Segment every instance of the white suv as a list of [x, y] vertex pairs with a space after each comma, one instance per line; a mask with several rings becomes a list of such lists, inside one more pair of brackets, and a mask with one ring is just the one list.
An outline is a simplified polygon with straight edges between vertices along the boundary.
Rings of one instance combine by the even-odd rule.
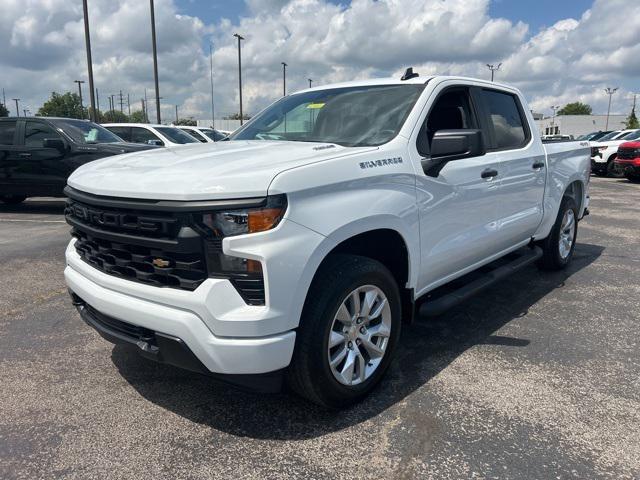
[[193, 136], [202, 143], [211, 143], [219, 141], [228, 136], [214, 129], [210, 128], [203, 127], [185, 126], [175, 126]]
[[138, 143], [161, 146], [177, 146], [200, 142], [195, 137], [173, 126], [135, 123], [108, 123], [103, 126], [127, 142]]

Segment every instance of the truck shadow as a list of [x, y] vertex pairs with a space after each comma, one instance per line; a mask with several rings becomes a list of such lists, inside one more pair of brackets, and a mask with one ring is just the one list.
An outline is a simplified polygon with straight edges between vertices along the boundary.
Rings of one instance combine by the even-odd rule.
[[429, 388], [429, 381], [468, 349], [476, 345], [489, 344], [505, 349], [528, 347], [529, 339], [500, 336], [494, 333], [509, 322], [527, 315], [528, 309], [542, 298], [563, 286], [568, 278], [592, 263], [602, 254], [605, 247], [578, 243], [571, 266], [563, 272], [541, 272], [535, 267], [529, 267], [517, 273], [508, 280], [492, 286], [483, 293], [439, 317], [418, 320], [411, 325], [404, 325], [401, 341], [396, 352], [396, 358], [381, 385], [363, 402], [343, 412], [327, 411], [289, 394], [261, 394], [246, 392], [199, 375], [142, 359], [135, 351], [123, 346], [114, 346], [111, 359], [122, 376], [146, 399], [189, 420], [232, 435], [261, 439], [294, 440], [318, 437], [368, 420], [401, 401], [419, 388]]

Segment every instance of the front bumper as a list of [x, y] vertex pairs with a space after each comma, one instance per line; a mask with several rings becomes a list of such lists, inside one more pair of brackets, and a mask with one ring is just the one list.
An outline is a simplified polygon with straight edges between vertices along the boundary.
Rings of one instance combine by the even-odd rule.
[[[288, 365], [292, 356], [295, 339], [295, 331], [288, 331], [280, 334], [258, 337], [223, 337], [214, 335], [200, 317], [193, 311], [137, 297], [134, 291], [127, 295], [100, 284], [76, 269], [76, 265], [69, 263], [64, 272], [67, 285], [72, 292], [95, 311], [121, 321], [172, 337], [179, 338], [209, 372], [223, 374], [258, 374], [280, 370]], [[103, 281], [134, 283], [108, 276], [86, 265], [92, 277], [104, 276]], [[66, 251], [68, 260], [70, 252]], [[165, 291], [168, 289], [155, 289]]]
[[616, 159], [615, 162], [616, 164], [625, 175], [626, 176], [636, 176], [634, 177], [640, 176], [640, 159], [627, 160], [625, 159]]

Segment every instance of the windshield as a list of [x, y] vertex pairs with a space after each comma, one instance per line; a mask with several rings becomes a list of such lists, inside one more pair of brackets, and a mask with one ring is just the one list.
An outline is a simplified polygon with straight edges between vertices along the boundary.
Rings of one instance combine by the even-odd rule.
[[266, 109], [243, 127], [228, 138], [232, 140], [287, 140], [292, 141], [334, 143], [344, 146], [376, 146], [386, 143], [397, 135], [411, 109], [424, 89], [424, 85], [409, 84], [403, 85], [361, 86], [304, 92], [285, 97]]
[[638, 131], [631, 132], [623, 137], [625, 140], [633, 140], [640, 139], [640, 130], [636, 130]]
[[217, 131], [212, 129], [201, 128], [200, 131], [209, 138], [214, 141], [219, 141], [225, 138], [225, 135], [224, 135]]
[[120, 143], [125, 141], [103, 127], [94, 123], [88, 121], [68, 119], [63, 120], [57, 120], [53, 121], [54, 125], [59, 128], [76, 142], [83, 144], [110, 143]]
[[601, 142], [605, 141], [610, 140], [617, 136], [622, 132], [620, 131], [614, 131], [602, 137], [597, 141]]
[[177, 128], [171, 127], [155, 127], [156, 130], [166, 137], [172, 142], [179, 144], [196, 143], [200, 143], [197, 139], [185, 132]]

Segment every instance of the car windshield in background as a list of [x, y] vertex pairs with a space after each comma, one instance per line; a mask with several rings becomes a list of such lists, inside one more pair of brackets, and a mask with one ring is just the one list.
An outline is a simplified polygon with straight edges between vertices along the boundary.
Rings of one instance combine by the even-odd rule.
[[285, 97], [266, 109], [238, 131], [230, 136], [230, 140], [282, 140], [308, 142], [334, 143], [344, 146], [376, 146], [388, 142], [397, 135], [413, 106], [424, 89], [424, 85], [409, 84], [407, 85], [392, 85], [349, 87], [305, 92]]
[[635, 140], [640, 139], [640, 130], [636, 130], [638, 131], [631, 132], [624, 136], [624, 140]]
[[598, 142], [602, 142], [613, 139], [615, 137], [621, 133], [620, 131], [614, 131], [598, 139]]
[[166, 137], [171, 141], [175, 143], [181, 144], [196, 143], [200, 143], [197, 139], [185, 132], [177, 128], [171, 127], [155, 127], [156, 130]]
[[63, 132], [69, 136], [75, 141], [82, 144], [111, 143], [116, 143], [125, 142], [122, 139], [103, 127], [94, 123], [88, 121], [68, 119], [63, 119], [59, 120], [52, 120], [55, 126], [63, 130]]
[[200, 129], [200, 131], [213, 141], [219, 141], [225, 138], [225, 135], [224, 135], [217, 131], [212, 129], [206, 129], [202, 128], [204, 129]]

